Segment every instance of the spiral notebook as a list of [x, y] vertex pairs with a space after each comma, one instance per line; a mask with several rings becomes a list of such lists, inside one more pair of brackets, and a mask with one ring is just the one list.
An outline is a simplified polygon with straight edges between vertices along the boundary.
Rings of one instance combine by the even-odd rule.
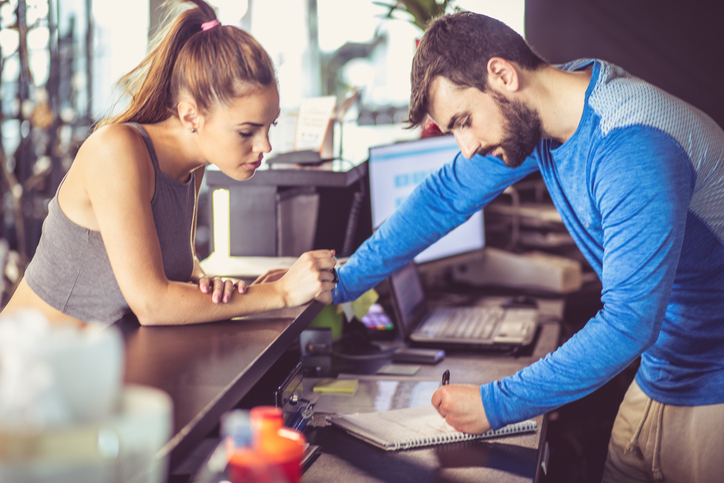
[[444, 420], [433, 406], [423, 406], [372, 413], [361, 413], [326, 417], [329, 422], [358, 438], [382, 449], [389, 451], [394, 451], [471, 440], [485, 439], [537, 431], [537, 423], [533, 420], [528, 420], [518, 423], [509, 425], [495, 431], [491, 430], [482, 434], [470, 434], [458, 432]]

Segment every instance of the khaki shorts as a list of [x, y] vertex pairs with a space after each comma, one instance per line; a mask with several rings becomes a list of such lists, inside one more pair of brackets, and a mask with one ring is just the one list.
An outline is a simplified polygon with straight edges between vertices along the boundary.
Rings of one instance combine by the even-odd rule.
[[634, 380], [627, 391], [614, 423], [603, 478], [604, 483], [654, 482], [677, 483], [713, 483], [724, 482], [724, 404], [697, 406], [676, 406], [662, 404], [647, 397]]

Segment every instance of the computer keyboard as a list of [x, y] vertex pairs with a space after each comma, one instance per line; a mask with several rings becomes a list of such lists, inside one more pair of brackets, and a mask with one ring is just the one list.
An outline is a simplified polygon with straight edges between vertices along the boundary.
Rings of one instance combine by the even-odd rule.
[[498, 307], [458, 307], [448, 309], [444, 308], [435, 310], [425, 322], [422, 330], [429, 335], [434, 337], [460, 339], [491, 339], [495, 329], [504, 317], [505, 310]]

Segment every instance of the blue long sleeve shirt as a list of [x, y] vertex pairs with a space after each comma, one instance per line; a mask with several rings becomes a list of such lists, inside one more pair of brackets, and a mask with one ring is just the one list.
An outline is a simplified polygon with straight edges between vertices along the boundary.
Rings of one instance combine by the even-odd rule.
[[602, 281], [602, 309], [579, 331], [554, 352], [512, 376], [481, 386], [481, 396], [491, 427], [496, 428], [547, 412], [593, 392], [641, 356], [636, 382], [648, 396], [663, 403], [677, 405], [704, 405], [724, 402], [724, 132], [704, 113], [613, 65], [599, 60], [579, 60], [560, 67], [569, 71], [592, 67], [592, 77], [586, 93], [584, 112], [575, 134], [563, 144], [544, 139], [522, 166], [511, 170], [496, 158], [476, 156], [468, 160], [460, 154], [421, 183], [393, 215], [366, 241], [340, 270], [336, 303], [355, 299], [476, 212], [513, 183], [538, 169], [570, 235]]

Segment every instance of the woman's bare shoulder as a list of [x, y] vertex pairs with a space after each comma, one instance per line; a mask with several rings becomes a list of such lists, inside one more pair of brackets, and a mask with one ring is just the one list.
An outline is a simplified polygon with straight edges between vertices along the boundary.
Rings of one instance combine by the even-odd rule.
[[146, 152], [145, 145], [141, 136], [133, 127], [123, 124], [115, 124], [102, 127], [93, 132], [85, 141], [81, 147], [81, 151], [90, 151], [94, 153], [116, 156], [131, 155], [129, 156], [137, 155], [139, 151]]
[[97, 211], [101, 201], [110, 197], [116, 200], [116, 206], [121, 199], [128, 202], [134, 199], [149, 200], [153, 197], [155, 177], [153, 168], [143, 139], [131, 126], [111, 125], [97, 130], [90, 135], [80, 148], [58, 194], [58, 202], [69, 219], [80, 226], [96, 231], [100, 229]]
[[99, 175], [110, 176], [115, 175], [124, 176], [138, 176], [146, 178], [153, 170], [147, 148], [140, 134], [131, 126], [120, 124], [115, 124], [102, 127], [95, 131], [88, 137], [80, 148], [74, 162], [83, 172], [93, 176], [95, 181]]

